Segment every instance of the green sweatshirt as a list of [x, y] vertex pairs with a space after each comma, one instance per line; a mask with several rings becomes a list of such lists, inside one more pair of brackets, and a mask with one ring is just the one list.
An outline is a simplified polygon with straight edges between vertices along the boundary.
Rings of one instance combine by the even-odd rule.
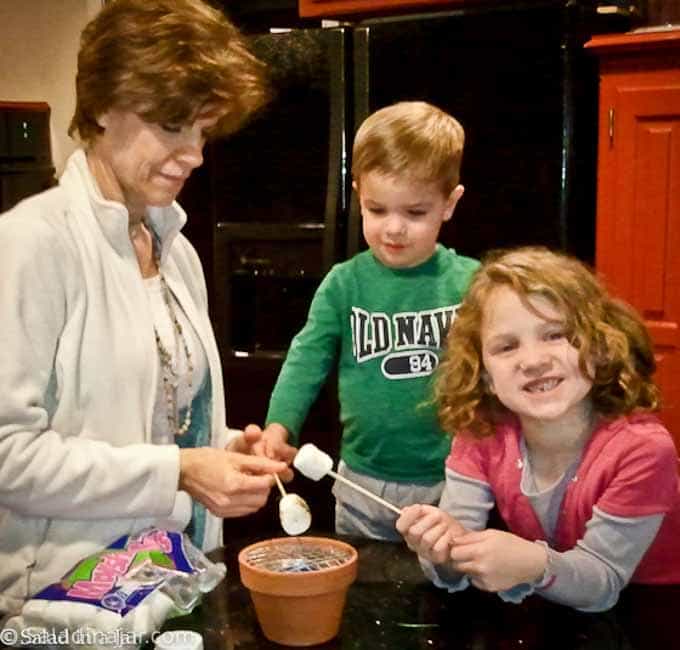
[[290, 431], [292, 444], [298, 444], [299, 433], [309, 410], [333, 366], [338, 363], [340, 415], [343, 431], [340, 455], [351, 469], [383, 480], [431, 484], [443, 480], [445, 459], [450, 449], [450, 441], [438, 425], [435, 405], [431, 403], [432, 372], [437, 366], [444, 337], [478, 262], [438, 245], [433, 257], [416, 268], [394, 269], [383, 266], [369, 250], [333, 267], [319, 286], [312, 301], [306, 324], [293, 340], [271, 396], [266, 423], [278, 422]]

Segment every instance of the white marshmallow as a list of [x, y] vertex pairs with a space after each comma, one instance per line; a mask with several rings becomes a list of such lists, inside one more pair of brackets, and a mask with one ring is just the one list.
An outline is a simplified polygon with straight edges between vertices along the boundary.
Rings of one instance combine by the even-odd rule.
[[300, 471], [305, 476], [313, 480], [318, 481], [332, 470], [333, 466], [333, 461], [330, 456], [311, 443], [307, 443], [300, 448], [295, 457], [293, 463], [294, 467]]
[[311, 513], [306, 502], [296, 494], [291, 494], [284, 495], [279, 504], [279, 514], [282, 527], [288, 535], [299, 535], [305, 532], [311, 526]]

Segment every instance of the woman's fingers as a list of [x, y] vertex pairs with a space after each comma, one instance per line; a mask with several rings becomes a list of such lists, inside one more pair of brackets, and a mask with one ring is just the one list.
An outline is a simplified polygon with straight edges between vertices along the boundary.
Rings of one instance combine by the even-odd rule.
[[180, 475], [179, 488], [185, 490], [219, 517], [232, 517], [244, 512], [253, 512], [265, 504], [274, 481], [273, 474], [286, 471], [287, 465], [283, 462], [241, 453], [209, 448], [180, 449]]
[[230, 456], [229, 461], [237, 470], [247, 474], [267, 474], [280, 473], [285, 471], [287, 467], [285, 462], [271, 459], [263, 456], [258, 456], [234, 452], [227, 452]]

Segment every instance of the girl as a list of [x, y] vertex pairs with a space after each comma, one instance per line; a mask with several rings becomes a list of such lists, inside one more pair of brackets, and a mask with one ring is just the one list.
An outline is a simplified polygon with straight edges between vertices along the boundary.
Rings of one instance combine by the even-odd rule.
[[[456, 436], [446, 463], [446, 485], [439, 507], [416, 505], [405, 508], [396, 526], [435, 584], [455, 592], [471, 584], [517, 603], [534, 591], [548, 599], [586, 612], [611, 608], [628, 581], [651, 584], [680, 584], [680, 499], [676, 452], [671, 436], [652, 412], [659, 408], [659, 393], [651, 378], [655, 365], [650, 339], [637, 313], [609, 295], [589, 270], [575, 259], [539, 248], [524, 248], [496, 255], [478, 270], [452, 327], [436, 387], [443, 427]], [[510, 532], [486, 528], [488, 513], [495, 503]]]

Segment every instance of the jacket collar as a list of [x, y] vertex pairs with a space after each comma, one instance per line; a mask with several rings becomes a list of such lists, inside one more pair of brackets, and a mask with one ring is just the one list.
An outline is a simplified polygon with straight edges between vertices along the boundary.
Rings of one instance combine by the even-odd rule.
[[[86, 154], [83, 149], [77, 149], [69, 158], [59, 183], [66, 191], [78, 211], [93, 215], [101, 231], [114, 249], [121, 255], [129, 254], [131, 247], [128, 230], [129, 218], [128, 211], [124, 205], [104, 198], [101, 193], [87, 163]], [[147, 217], [161, 244], [161, 261], [163, 261], [172, 242], [186, 222], [186, 214], [175, 200], [170, 206], [164, 207], [147, 206]]]

